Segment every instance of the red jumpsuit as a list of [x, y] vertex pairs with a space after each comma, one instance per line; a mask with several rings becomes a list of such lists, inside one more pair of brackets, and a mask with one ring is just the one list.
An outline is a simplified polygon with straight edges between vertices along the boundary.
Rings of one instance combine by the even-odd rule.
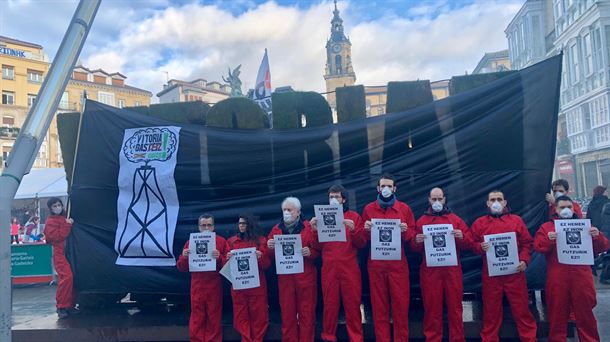
[[[368, 265], [370, 290], [376, 341], [391, 341], [390, 320], [390, 312], [392, 313], [393, 331], [394, 341], [408, 341], [408, 317], [410, 293], [409, 270], [403, 247], [401, 254], [401, 260], [372, 260], [369, 255]], [[380, 219], [398, 219], [407, 224], [408, 229], [401, 234], [403, 245], [409, 242], [415, 235], [415, 221], [414, 216], [409, 206], [403, 202], [396, 200], [393, 206], [386, 209], [382, 208], [377, 201], [369, 203], [363, 210], [362, 218], [365, 222], [375, 218]], [[370, 233], [365, 235], [370, 241]]]
[[[314, 341], [315, 333], [317, 294], [317, 271], [314, 261], [319, 255], [319, 251], [315, 244], [315, 240], [310, 223], [306, 220], [302, 221], [300, 219], [292, 234], [300, 234], [303, 248], [309, 247], [311, 254], [309, 257], [304, 257], [304, 272], [299, 274], [278, 274], [279, 302], [281, 311], [282, 331], [282, 341], [292, 342], [293, 341]], [[269, 234], [268, 238], [271, 239], [276, 235], [288, 234], [282, 222], [274, 226]], [[270, 256], [273, 258], [275, 254], [270, 251]], [[301, 251], [295, 251], [296, 254]]]
[[267, 239], [263, 236], [260, 237], [258, 243], [242, 239], [237, 235], [229, 238], [228, 243], [231, 250], [244, 248], [255, 247], [258, 251], [262, 252], [262, 256], [258, 260], [260, 286], [257, 288], [238, 290], [231, 289], [231, 293], [233, 302], [233, 321], [234, 328], [240, 333], [243, 342], [262, 342], [269, 324], [268, 313], [268, 305], [267, 288], [265, 272], [271, 264], [267, 247]]
[[424, 334], [427, 341], [441, 341], [443, 337], [443, 303], [446, 303], [449, 332], [449, 341], [465, 341], [462, 314], [463, 283], [460, 259], [460, 251], [470, 248], [468, 227], [463, 220], [456, 215], [445, 209], [438, 213], [434, 213], [430, 208], [417, 222], [417, 234], [423, 234], [423, 226], [435, 224], [452, 224], [454, 230], [459, 230], [463, 232], [463, 239], [455, 238], [458, 258], [458, 266], [434, 267], [427, 267], [423, 242], [417, 244], [413, 238], [410, 245], [414, 251], [422, 252], [422, 261], [420, 269], [420, 281], [424, 310]]
[[[354, 230], [350, 231], [346, 225], [346, 242], [328, 242], [318, 243], [322, 252], [322, 290], [324, 306], [321, 338], [326, 341], [336, 341], [336, 332], [338, 321], [339, 309], [342, 303], [345, 313], [347, 331], [350, 341], [363, 342], [362, 320], [360, 308], [362, 287], [360, 270], [357, 257], [358, 249], [363, 248], [367, 242], [363, 227], [363, 221], [359, 214], [353, 211], [345, 211], [344, 218], [354, 221]], [[317, 242], [317, 232], [313, 232]]]
[[[556, 208], [555, 204], [548, 203], [548, 210], [549, 220], [552, 220], [556, 218]], [[577, 202], [573, 202], [573, 209], [574, 213], [579, 217], [577, 218], [583, 218], [583, 216], [582, 211], [580, 206]]]
[[[549, 342], [558, 341], [566, 341], [567, 335], [567, 324], [571, 309], [574, 313], [579, 340], [584, 342], [593, 341], [600, 341], [596, 319], [593, 313], [593, 309], [596, 305], [596, 293], [590, 265], [572, 265], [560, 264], [558, 260], [555, 240], [551, 241], [548, 237], [548, 232], [555, 232], [554, 222], [550, 221], [542, 225], [535, 235], [535, 251], [545, 255], [547, 267], [546, 300], [548, 304], [549, 326]], [[600, 232], [599, 236], [593, 238], [593, 247], [595, 255], [608, 250], [608, 239]]]
[[66, 222], [66, 217], [62, 215], [52, 215], [47, 218], [44, 229], [46, 241], [53, 246], [53, 251], [52, 255], [53, 265], [58, 275], [58, 285], [56, 293], [56, 305], [57, 309], [70, 309], [75, 307], [75, 298], [73, 286], [73, 274], [70, 265], [65, 256], [65, 240], [70, 234], [72, 228], [72, 224]]
[[488, 274], [486, 255], [481, 246], [485, 235], [512, 232], [516, 232], [519, 260], [529, 264], [533, 240], [521, 218], [517, 215], [511, 214], [506, 211], [500, 216], [488, 214], [477, 219], [471, 227], [472, 241], [472, 251], [483, 256], [482, 278], [483, 310], [483, 327], [481, 331], [482, 342], [500, 341], [498, 335], [503, 319], [503, 293], [507, 298], [511, 309], [512, 317], [516, 324], [521, 341], [536, 341], [536, 333], [537, 329], [536, 322], [528, 307], [529, 303], [527, 284], [524, 272], [507, 275], [491, 277]]
[[[221, 322], [223, 299], [222, 277], [218, 272], [222, 266], [225, 257], [229, 250], [228, 244], [223, 237], [216, 235], [216, 248], [219, 252], [220, 256], [217, 260], [217, 270], [213, 272], [192, 272], [190, 293], [191, 297], [191, 312], [189, 324], [189, 333], [191, 342], [209, 342], [214, 341], [218, 342], [222, 341], [222, 331]], [[188, 256], [180, 255], [177, 264], [177, 268], [182, 272], [189, 272], [189, 267]], [[189, 241], [186, 241], [184, 249], [189, 248]]]

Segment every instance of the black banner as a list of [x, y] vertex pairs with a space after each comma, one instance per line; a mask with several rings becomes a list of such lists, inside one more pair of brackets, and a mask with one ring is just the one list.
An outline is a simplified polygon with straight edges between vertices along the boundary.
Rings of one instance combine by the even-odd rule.
[[[449, 206], [469, 224], [486, 212], [485, 200], [488, 192], [494, 189], [503, 190], [513, 211], [522, 216], [533, 234], [546, 217], [544, 195], [549, 190], [554, 160], [561, 65], [560, 55], [483, 86], [406, 112], [396, 113], [328, 126], [280, 131], [268, 130], [228, 130], [178, 124], [89, 101], [84, 114], [71, 197], [75, 226], [68, 242], [68, 251], [75, 275], [75, 285], [79, 291], [110, 293], [138, 292], [142, 293], [187, 294], [189, 286], [188, 275], [179, 273], [175, 267], [140, 267], [115, 265], [117, 255], [114, 249], [117, 218], [119, 155], [125, 129], [156, 126], [181, 126], [175, 178], [180, 208], [173, 249], [178, 256], [188, 235], [196, 229], [196, 218], [207, 211], [216, 216], [217, 233], [227, 237], [236, 233], [239, 212], [249, 212], [259, 217], [266, 232], [281, 218], [280, 203], [287, 196], [296, 196], [302, 201], [304, 217], [313, 217], [313, 205], [328, 203], [326, 191], [333, 183], [342, 183], [349, 191], [349, 207], [358, 211], [375, 199], [377, 179], [381, 173], [393, 173], [397, 178], [397, 194], [399, 199], [408, 203], [418, 218], [426, 208], [428, 191], [437, 185], [445, 189]], [[477, 290], [480, 285], [480, 257], [463, 255], [464, 283], [466, 291]], [[542, 258], [536, 257], [527, 271], [530, 287], [540, 288], [544, 286]], [[414, 288], [418, 286], [416, 276], [420, 257], [409, 253]]]

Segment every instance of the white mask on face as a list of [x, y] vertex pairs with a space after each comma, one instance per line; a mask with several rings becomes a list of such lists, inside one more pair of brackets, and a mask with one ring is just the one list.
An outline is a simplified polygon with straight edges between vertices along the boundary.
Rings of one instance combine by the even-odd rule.
[[554, 193], [554, 197], [556, 198], [567, 195], [564, 193], [566, 192], [557, 191]]
[[392, 189], [389, 187], [383, 187], [381, 193], [381, 195], [385, 198], [389, 198], [392, 194]]
[[573, 211], [569, 208], [565, 208], [560, 211], [559, 215], [561, 218], [568, 219], [573, 217]]
[[332, 205], [339, 205], [341, 204], [338, 199], [333, 197], [329, 199], [329, 204]]
[[284, 222], [289, 224], [293, 222], [294, 220], [290, 211], [288, 210], [284, 210], [283, 213], [283, 218]]
[[498, 201], [494, 201], [491, 206], [491, 212], [494, 214], [500, 214], [503, 212], [504, 206]]
[[63, 211], [63, 207], [59, 206], [61, 207], [54, 207], [51, 209], [52, 213], [56, 215], [60, 215]]
[[434, 212], [438, 212], [442, 211], [443, 207], [444, 207], [442, 203], [439, 201], [434, 201], [431, 206]]

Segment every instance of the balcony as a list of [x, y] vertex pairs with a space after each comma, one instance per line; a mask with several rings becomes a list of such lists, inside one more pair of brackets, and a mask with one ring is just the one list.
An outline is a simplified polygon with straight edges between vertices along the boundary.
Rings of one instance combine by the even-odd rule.
[[19, 127], [0, 127], [0, 138], [15, 138], [18, 136], [20, 129]]

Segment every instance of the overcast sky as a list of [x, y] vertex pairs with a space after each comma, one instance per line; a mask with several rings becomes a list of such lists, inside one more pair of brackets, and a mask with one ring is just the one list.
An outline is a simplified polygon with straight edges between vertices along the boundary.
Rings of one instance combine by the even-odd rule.
[[[325, 44], [330, 32], [333, 1], [271, 1], [225, 0], [221, 1], [103, 0], [80, 59], [85, 67], [121, 73], [127, 76], [127, 84], [148, 90], [155, 94], [162, 89], [167, 77], [184, 80], [196, 79], [219, 80], [227, 73], [227, 67], [242, 64], [241, 77], [245, 91], [253, 86], [264, 49], [268, 48], [273, 87], [290, 85], [297, 90], [324, 91]], [[352, 60], [358, 84], [383, 85], [390, 81], [425, 79], [438, 80], [472, 71], [484, 53], [507, 49], [504, 29], [520, 8], [524, 0], [424, 0], [340, 0], [338, 4], [347, 34], [352, 42]], [[54, 56], [76, 6], [77, 1], [23, 0], [0, 0], [0, 35], [41, 44], [50, 58]]]

